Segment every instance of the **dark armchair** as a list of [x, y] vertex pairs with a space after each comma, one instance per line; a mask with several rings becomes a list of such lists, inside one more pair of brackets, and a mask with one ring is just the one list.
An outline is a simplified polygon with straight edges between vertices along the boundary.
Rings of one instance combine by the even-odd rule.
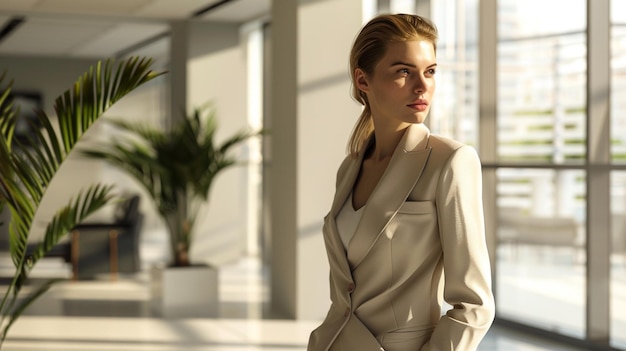
[[[46, 257], [59, 257], [71, 264], [74, 279], [84, 280], [93, 279], [99, 275], [108, 273], [115, 277], [119, 273], [135, 273], [140, 271], [139, 240], [143, 216], [139, 209], [140, 199], [139, 195], [134, 195], [121, 202], [116, 206], [114, 215], [111, 221], [99, 222], [86, 222], [75, 227], [71, 232], [70, 240], [59, 244], [49, 251]], [[35, 245], [29, 248], [34, 249]]]
[[134, 195], [119, 204], [116, 209], [113, 222], [87, 223], [81, 224], [74, 228], [70, 244], [71, 250], [70, 255], [75, 279], [94, 279], [98, 274], [107, 273], [135, 273], [140, 271], [139, 239], [143, 215], [139, 210], [140, 196]]

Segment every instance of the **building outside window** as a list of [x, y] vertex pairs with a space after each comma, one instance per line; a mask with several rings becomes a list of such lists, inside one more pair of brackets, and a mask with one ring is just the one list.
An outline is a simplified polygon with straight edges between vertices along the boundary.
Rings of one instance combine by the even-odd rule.
[[626, 319], [622, 311], [626, 311], [626, 2], [622, 0], [611, 0], [611, 7], [611, 101], [611, 160], [612, 164], [610, 197], [611, 215], [611, 243], [612, 253], [610, 259], [611, 296], [610, 300], [611, 310], [610, 322], [611, 328], [611, 346], [626, 349]]
[[[498, 0], [498, 73], [497, 160], [504, 167], [497, 168], [497, 269], [496, 284], [498, 312], [501, 317], [581, 339], [585, 338], [585, 279], [586, 173], [579, 166], [585, 161], [586, 109], [586, 4], [584, 0], [552, 1], [530, 1]], [[566, 9], [569, 14], [555, 21], [553, 15]]]
[[[586, 340], [589, 334], [588, 297], [588, 241], [598, 237], [597, 232], [587, 233], [588, 210], [600, 204], [589, 202], [590, 167], [587, 147], [590, 118], [587, 105], [588, 73], [588, 8], [599, 4], [595, 0], [494, 0], [497, 8], [497, 41], [495, 49], [498, 63], [494, 70], [497, 75], [496, 161], [485, 166], [495, 171], [495, 221], [496, 225], [495, 286], [498, 318], [555, 333], [571, 340]], [[427, 123], [433, 132], [454, 138], [479, 148], [479, 144], [478, 67], [478, 21], [481, 3], [477, 0], [416, 1], [429, 4], [431, 17], [439, 29], [437, 86], [438, 91]], [[610, 272], [604, 272], [610, 279], [610, 345], [615, 348], [626, 349], [626, 234], [626, 1], [611, 0], [611, 83], [609, 88], [611, 105], [610, 168]]]

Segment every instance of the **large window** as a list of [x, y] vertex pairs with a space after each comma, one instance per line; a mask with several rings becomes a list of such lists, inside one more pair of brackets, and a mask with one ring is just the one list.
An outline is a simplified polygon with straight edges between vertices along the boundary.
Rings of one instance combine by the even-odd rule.
[[[586, 338], [586, 259], [585, 255], [586, 199], [586, 172], [583, 166], [586, 156], [586, 2], [582, 0], [499, 0], [497, 4], [498, 18], [497, 58], [498, 62], [497, 130], [496, 215], [497, 220], [496, 297], [498, 317], [580, 339]], [[561, 16], [555, 22], [554, 15], [567, 9], [567, 16]]]
[[[429, 8], [430, 16], [439, 28], [437, 93], [428, 123], [433, 132], [451, 137], [477, 147], [483, 159], [488, 238], [494, 259], [497, 318], [559, 334], [565, 339], [603, 344], [608, 340], [613, 348], [626, 350], [626, 181], [626, 0], [414, 0], [418, 8]], [[606, 44], [607, 4], [611, 6], [610, 51]], [[610, 58], [610, 84], [605, 78]], [[495, 91], [489, 83], [492, 77], [497, 82]], [[394, 4], [393, 0], [379, 0], [379, 3]], [[495, 12], [497, 16], [494, 29], [491, 21]]]
[[547, 168], [499, 168], [497, 172], [497, 213], [498, 223], [497, 272], [496, 286], [498, 314], [503, 318], [580, 338], [585, 337], [585, 264], [584, 247], [585, 177], [583, 171], [575, 170], [559, 171]]
[[610, 323], [611, 327], [611, 345], [626, 350], [626, 317], [622, 311], [626, 311], [626, 171], [624, 167], [626, 163], [626, 1], [620, 0], [611, 0], [611, 144], [611, 158], [613, 167], [622, 169], [611, 171], [611, 246], [612, 250], [610, 259], [611, 295], [610, 301], [611, 309]]
[[612, 312], [611, 319], [611, 344], [626, 350], [626, 317], [623, 312], [626, 311], [626, 171], [613, 171], [611, 178], [611, 245], [612, 249], [611, 260], [611, 299], [610, 303]]
[[432, 20], [437, 25], [439, 32], [437, 51], [438, 70], [437, 77], [437, 92], [433, 104], [429, 125], [433, 132], [451, 137], [473, 146], [477, 146], [478, 140], [477, 130], [478, 120], [478, 105], [477, 101], [478, 89], [477, 64], [478, 0], [443, 0], [431, 2]]
[[611, 118], [611, 133], [612, 159], [615, 163], [626, 164], [626, 1], [620, 0], [613, 0], [611, 3], [611, 23], [611, 51], [612, 55], [611, 60], [612, 77], [611, 82]]
[[[582, 163], [585, 156], [585, 91], [586, 85], [585, 6], [584, 0], [564, 1], [531, 1], [499, 0], [498, 5], [498, 64], [498, 99], [498, 156], [500, 161], [507, 162], [558, 163]], [[554, 15], [567, 6], [569, 14], [554, 22]]]

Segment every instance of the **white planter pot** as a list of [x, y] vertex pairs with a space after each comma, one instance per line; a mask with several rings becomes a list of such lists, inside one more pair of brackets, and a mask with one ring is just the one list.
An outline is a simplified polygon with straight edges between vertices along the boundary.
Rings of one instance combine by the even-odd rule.
[[200, 265], [187, 267], [153, 267], [151, 273], [151, 291], [152, 309], [158, 315], [167, 318], [217, 317], [219, 305], [218, 288], [218, 269], [209, 266]]

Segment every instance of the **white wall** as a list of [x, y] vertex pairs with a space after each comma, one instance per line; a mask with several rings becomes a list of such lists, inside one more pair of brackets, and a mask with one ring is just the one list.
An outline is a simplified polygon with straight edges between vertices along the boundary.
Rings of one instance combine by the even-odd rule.
[[[221, 142], [238, 131], [247, 128], [247, 85], [246, 44], [240, 33], [240, 26], [235, 24], [212, 24], [200, 22], [191, 22], [189, 29], [189, 57], [187, 69], [187, 101], [189, 108], [197, 107], [210, 102], [215, 110], [218, 121], [217, 141]], [[193, 259], [218, 264], [234, 261], [241, 257], [245, 250], [247, 223], [247, 192], [249, 191], [247, 173], [243, 164], [225, 170], [217, 176], [212, 187], [208, 204], [201, 209], [194, 235], [194, 242], [191, 254]], [[232, 155], [243, 160], [247, 159], [246, 148], [240, 146], [232, 149]]]

